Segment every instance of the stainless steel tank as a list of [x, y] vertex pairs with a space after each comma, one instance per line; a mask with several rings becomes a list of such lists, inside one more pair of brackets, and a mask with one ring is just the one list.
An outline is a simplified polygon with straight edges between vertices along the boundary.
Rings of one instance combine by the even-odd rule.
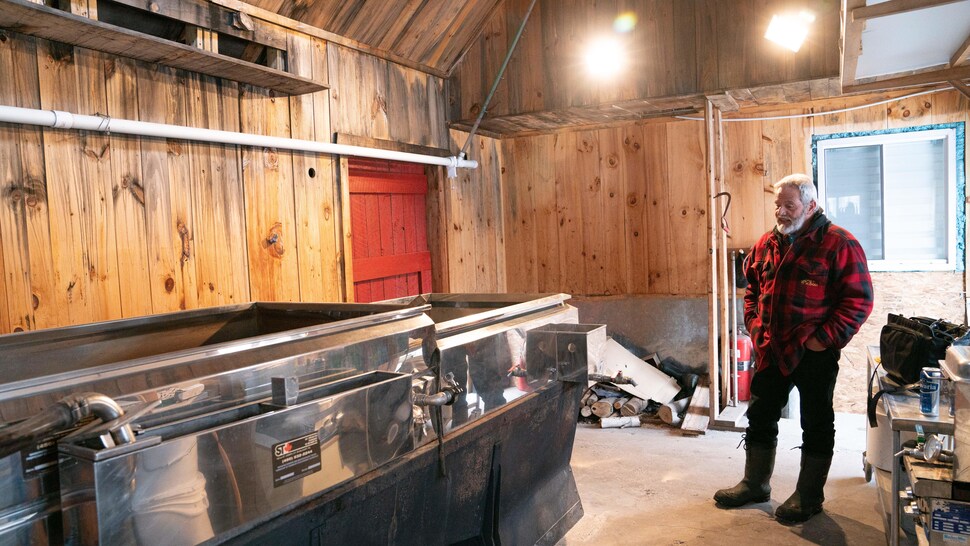
[[443, 543], [495, 539], [516, 543], [554, 543], [583, 513], [568, 463], [588, 361], [603, 349], [605, 327], [579, 324], [566, 295], [431, 294], [376, 304], [249, 304], [0, 337], [0, 368], [15, 370], [0, 387], [0, 433], [18, 429], [71, 393], [71, 401], [93, 391], [110, 397], [125, 415], [108, 414], [45, 438], [0, 462], [7, 469], [0, 491], [7, 503], [0, 510], [0, 542], [90, 544], [307, 543]]

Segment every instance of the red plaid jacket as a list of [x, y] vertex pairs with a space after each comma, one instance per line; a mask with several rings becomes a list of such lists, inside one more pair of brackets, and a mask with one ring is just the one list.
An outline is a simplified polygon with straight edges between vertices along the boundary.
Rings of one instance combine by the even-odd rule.
[[745, 263], [745, 274], [749, 284], [744, 297], [744, 320], [754, 345], [757, 371], [776, 364], [784, 375], [789, 375], [799, 363], [805, 351], [805, 343], [813, 334], [827, 348], [842, 349], [867, 319], [873, 307], [873, 290], [864, 252], [858, 241], [847, 231], [832, 223], [819, 211], [809, 221], [809, 226], [790, 243], [786, 242], [787, 237], [774, 230], [763, 235], [753, 248]]

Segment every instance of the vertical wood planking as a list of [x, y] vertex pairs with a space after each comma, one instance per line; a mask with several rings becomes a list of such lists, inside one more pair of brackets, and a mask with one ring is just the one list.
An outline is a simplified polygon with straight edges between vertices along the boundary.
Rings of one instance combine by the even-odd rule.
[[[447, 180], [449, 188], [446, 204], [446, 213], [449, 220], [448, 252], [449, 260], [449, 287], [452, 292], [471, 292], [477, 277], [474, 257], [477, 251], [473, 230], [476, 202], [470, 197], [477, 179], [473, 170], [463, 169], [458, 171], [456, 178]], [[459, 142], [464, 142], [465, 133], [453, 130], [450, 133], [454, 146], [460, 146]], [[469, 149], [469, 158], [480, 160], [479, 147], [473, 142]]]
[[[82, 212], [83, 237], [86, 242], [87, 268], [96, 316], [114, 319], [124, 316], [122, 308], [120, 278], [118, 268], [118, 244], [116, 224], [118, 219], [112, 203], [111, 143], [107, 135], [100, 133], [81, 133], [84, 177], [80, 182], [83, 189], [79, 193], [85, 196]], [[98, 113], [107, 112], [106, 90], [104, 72], [105, 54], [81, 48], [75, 48], [75, 62], [78, 80], [78, 105], [80, 113]]]
[[[66, 304], [68, 324], [78, 324], [97, 320], [98, 316], [90, 302], [89, 277], [87, 272], [81, 214], [84, 209], [78, 187], [82, 178], [80, 137], [72, 132], [53, 129], [43, 129], [45, 171], [47, 176], [47, 194], [51, 215], [51, 234], [55, 289]], [[38, 53], [37, 57], [41, 108], [79, 112], [77, 80], [73, 49], [49, 41], [38, 41]]]
[[[167, 225], [162, 225], [163, 218], [152, 224], [159, 230], [174, 229], [175, 236], [176, 276], [175, 284], [179, 300], [178, 309], [192, 309], [198, 307], [202, 290], [199, 278], [199, 226], [193, 206], [196, 182], [193, 177], [205, 146], [168, 138], [164, 143], [167, 157], [168, 178], [171, 200], [171, 215]], [[160, 77], [171, 84], [167, 87], [165, 117], [168, 124], [187, 125], [196, 120], [194, 102], [198, 94], [198, 86], [191, 90], [185, 75], [166, 69], [159, 68]]]
[[922, 125], [926, 125], [932, 123], [932, 116], [934, 95], [922, 95], [898, 100], [885, 105], [887, 114], [887, 128], [893, 128], [908, 127]]
[[[153, 313], [172, 312], [184, 307], [184, 296], [185, 284], [178, 272], [182, 249], [178, 227], [178, 220], [174, 221], [169, 166], [167, 155], [168, 146], [165, 140], [145, 138], [140, 140], [141, 179], [144, 192], [145, 232], [148, 256], [149, 286]], [[138, 120], [165, 124], [169, 105], [166, 93], [176, 83], [170, 71], [158, 66], [147, 67], [139, 63], [135, 68], [138, 85]]]
[[[247, 269], [248, 257], [246, 238], [247, 225], [244, 184], [240, 148], [235, 146], [222, 146], [220, 152], [211, 155], [211, 171], [218, 182], [216, 186], [225, 208], [225, 232], [229, 242], [230, 260], [228, 270], [230, 274], [230, 289], [226, 303], [237, 303], [255, 300], [250, 288], [252, 272]], [[237, 132], [241, 130], [240, 107], [242, 99], [240, 85], [235, 82], [205, 77], [202, 82], [210, 106], [208, 123], [216, 129]], [[284, 112], [277, 120], [278, 124], [285, 125], [288, 121]], [[288, 231], [288, 245], [292, 246], [294, 239], [292, 231]], [[295, 281], [287, 290], [298, 291]], [[280, 299], [289, 299], [291, 291]], [[285, 101], [278, 108], [286, 109]], [[288, 168], [284, 172], [288, 178], [290, 172]], [[292, 192], [291, 184], [286, 191]], [[289, 167], [289, 156], [287, 156], [287, 167]]]
[[502, 204], [503, 200], [501, 182], [502, 157], [499, 141], [489, 138], [481, 138], [485, 146], [482, 154], [481, 177], [479, 183], [482, 197], [480, 210], [482, 214], [477, 236], [486, 241], [485, 252], [477, 254], [480, 261], [479, 268], [482, 272], [483, 290], [487, 292], [505, 292], [507, 287], [506, 270], [505, 228]]
[[533, 169], [532, 173], [535, 178], [532, 191], [535, 210], [535, 238], [537, 265], [537, 282], [539, 292], [550, 292], [561, 291], [562, 274], [559, 239], [559, 220], [557, 196], [559, 181], [555, 157], [559, 135], [542, 135], [534, 138], [535, 143]]
[[584, 254], [585, 234], [583, 201], [587, 196], [584, 190], [587, 186], [587, 174], [581, 170], [581, 165], [593, 163], [596, 151], [594, 143], [588, 132], [557, 133], [555, 153], [556, 177], [556, 198], [559, 224], [558, 237], [559, 260], [561, 275], [560, 285], [563, 291], [573, 294], [587, 294], [587, 282], [586, 269], [589, 265]]
[[[22, 174], [19, 141], [21, 132], [18, 128], [4, 124], [0, 128], [0, 270], [3, 286], [0, 290], [0, 332], [24, 331], [32, 329], [33, 313], [31, 302], [30, 283], [29, 246], [26, 235], [26, 194]], [[9, 75], [13, 69], [10, 49], [0, 46], [0, 69]], [[0, 83], [0, 93], [7, 97], [13, 92], [13, 78], [4, 78]]]
[[678, 155], [668, 155], [668, 181], [669, 229], [671, 245], [668, 250], [671, 257], [671, 292], [675, 294], [703, 294], [708, 284], [707, 271], [708, 248], [703, 234], [707, 232], [707, 220], [704, 133], [703, 124], [691, 121], [671, 123], [667, 125], [667, 150], [678, 150]]
[[504, 199], [502, 208], [505, 212], [505, 237], [506, 263], [511, 264], [506, 273], [508, 290], [512, 292], [527, 293], [539, 292], [538, 285], [536, 236], [536, 211], [533, 188], [535, 183], [536, 163], [536, 139], [521, 138], [502, 140], [503, 164], [501, 177]]
[[[437, 292], [449, 292], [449, 278], [450, 262], [448, 253], [450, 232], [448, 222], [447, 205], [449, 189], [449, 183], [443, 167], [426, 166], [425, 171], [428, 178], [429, 190], [425, 198], [427, 226], [428, 230], [427, 238], [432, 261], [432, 278], [428, 280], [431, 290]], [[430, 291], [424, 288], [426, 279], [422, 279], [422, 292]]]
[[[278, 301], [298, 301], [300, 284], [296, 234], [293, 224], [295, 209], [293, 193], [293, 152], [271, 148], [242, 147], [243, 185], [245, 189], [246, 229], [249, 264], [249, 276], [251, 295], [255, 300]], [[288, 137], [290, 121], [289, 101], [268, 91], [250, 86], [243, 86], [240, 101], [240, 127], [243, 132]]]
[[[724, 168], [726, 189], [732, 197], [728, 218], [730, 227], [730, 247], [749, 247], [764, 233], [765, 187], [763, 147], [762, 121], [746, 122], [723, 123], [725, 163]], [[722, 197], [718, 199], [720, 207], [727, 204], [726, 199]]]
[[334, 209], [340, 212], [340, 231], [341, 243], [338, 247], [337, 259], [340, 266], [338, 270], [342, 289], [342, 300], [349, 302], [354, 302], [353, 263], [351, 255], [353, 240], [351, 221], [349, 185], [349, 163], [347, 157], [341, 157], [337, 160], [338, 172], [337, 180], [338, 186], [336, 193], [340, 198]]
[[642, 128], [643, 136], [642, 143], [646, 192], [646, 222], [647, 258], [648, 270], [645, 272], [649, 278], [648, 291], [653, 294], [664, 294], [671, 293], [671, 279], [676, 273], [672, 271], [670, 250], [671, 245], [668, 186], [670, 182], [668, 171], [667, 124], [646, 125]]
[[641, 294], [649, 294], [650, 278], [650, 265], [649, 252], [651, 244], [648, 233], [648, 188], [647, 167], [651, 162], [645, 155], [649, 152], [644, 148], [643, 129], [638, 126], [628, 126], [618, 130], [614, 138], [620, 142], [618, 158], [622, 166], [622, 175], [625, 185], [622, 197], [624, 225], [624, 230], [621, 236], [625, 244], [625, 252], [627, 263], [624, 280], [628, 293]]
[[[36, 328], [47, 328], [68, 323], [66, 294], [56, 289], [54, 260], [52, 254], [48, 194], [46, 183], [42, 128], [25, 126], [20, 128], [18, 141], [21, 161], [21, 183], [25, 190], [25, 227], [29, 261], [32, 318], [31, 327]], [[29, 108], [41, 108], [37, 65], [35, 58], [37, 53], [36, 40], [28, 38], [7, 41], [12, 54], [13, 68], [8, 72], [14, 85], [14, 97], [6, 103]]]
[[[330, 155], [293, 153], [293, 179], [294, 183], [296, 247], [298, 254], [300, 297], [303, 301], [339, 301], [341, 294], [336, 256], [339, 239], [337, 235], [338, 218], [334, 206], [334, 189], [336, 185], [335, 161]], [[329, 91], [321, 91], [313, 94], [290, 97], [290, 124], [293, 138], [330, 142], [329, 115]], [[320, 80], [328, 79], [325, 42], [290, 35], [288, 53], [290, 69], [296, 74]]]
[[[148, 254], [148, 239], [146, 223], [146, 185], [142, 175], [140, 143], [135, 137], [111, 136], [109, 141], [112, 152], [110, 160], [111, 174], [111, 205], [115, 221], [115, 239], [117, 243], [117, 267], [123, 316], [142, 316], [152, 314], [154, 285], [149, 269]], [[107, 94], [107, 114], [121, 119], [139, 119], [138, 95], [134, 61], [121, 58], [112, 58], [104, 60]]]
[[625, 221], [626, 205], [626, 183], [630, 168], [624, 148], [624, 134], [622, 129], [597, 130], [596, 137], [599, 147], [598, 169], [601, 175], [598, 176], [601, 196], [599, 200], [603, 216], [603, 230], [602, 244], [594, 253], [601, 278], [602, 294], [611, 295], [629, 293], [627, 278], [628, 270], [628, 234]]

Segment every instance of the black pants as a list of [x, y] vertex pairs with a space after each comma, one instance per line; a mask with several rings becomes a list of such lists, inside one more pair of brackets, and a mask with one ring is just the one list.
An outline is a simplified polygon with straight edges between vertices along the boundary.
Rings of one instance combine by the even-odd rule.
[[747, 412], [749, 423], [746, 433], [746, 442], [766, 447], [777, 447], [778, 425], [782, 410], [788, 402], [790, 392], [793, 386], [799, 389], [803, 452], [821, 457], [829, 457], [833, 454], [835, 433], [834, 422], [833, 394], [839, 368], [838, 361], [841, 351], [831, 349], [820, 352], [806, 351], [800, 363], [789, 376], [783, 376], [777, 366], [771, 366], [754, 374], [751, 387], [752, 399]]

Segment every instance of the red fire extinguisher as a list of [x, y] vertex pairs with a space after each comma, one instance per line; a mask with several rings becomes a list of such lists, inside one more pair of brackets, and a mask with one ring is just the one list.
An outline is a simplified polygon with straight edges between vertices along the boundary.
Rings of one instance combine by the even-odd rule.
[[744, 333], [739, 331], [737, 335], [737, 347], [738, 355], [737, 362], [738, 384], [738, 400], [743, 401], [748, 401], [751, 397], [750, 387], [754, 371], [752, 360], [753, 346], [751, 338]]

